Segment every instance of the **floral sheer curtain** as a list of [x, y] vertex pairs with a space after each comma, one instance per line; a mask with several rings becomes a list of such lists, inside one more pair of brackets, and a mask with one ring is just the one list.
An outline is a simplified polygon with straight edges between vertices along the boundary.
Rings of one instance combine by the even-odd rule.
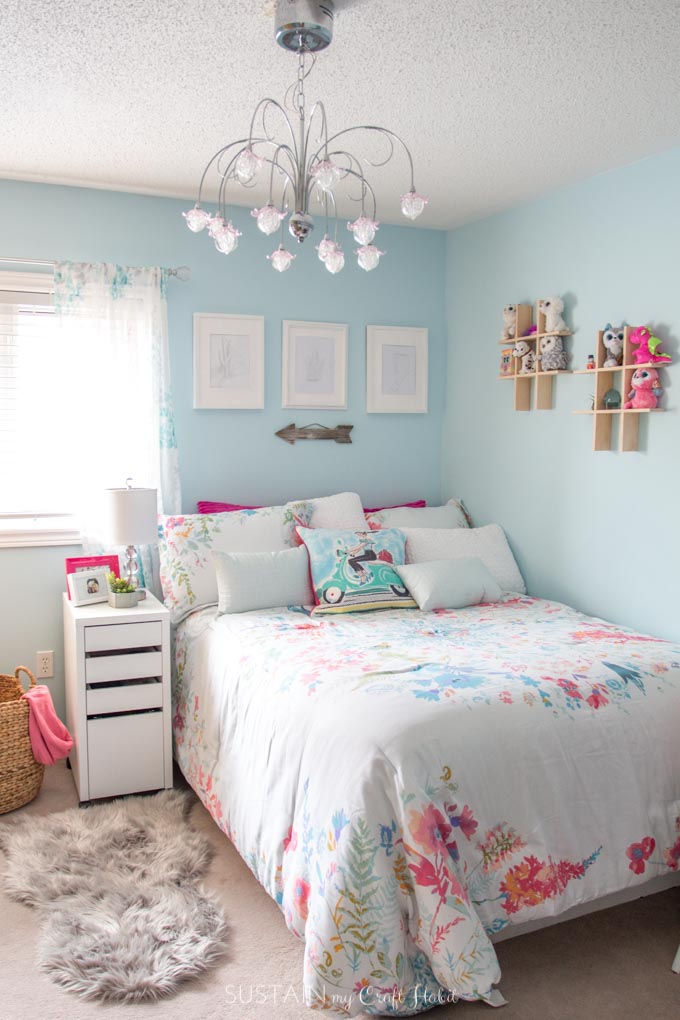
[[[57, 320], [57, 341], [69, 363], [70, 386], [63, 403], [76, 458], [68, 458], [74, 497], [83, 519], [84, 543], [88, 549], [100, 547], [101, 504], [105, 488], [122, 487], [130, 476], [135, 487], [157, 487], [159, 513], [180, 513], [182, 504], [171, 392], [166, 298], [167, 271], [157, 267], [133, 268], [115, 265], [63, 262], [55, 267], [55, 309]], [[158, 593], [158, 560], [155, 546], [140, 549], [145, 586]]]

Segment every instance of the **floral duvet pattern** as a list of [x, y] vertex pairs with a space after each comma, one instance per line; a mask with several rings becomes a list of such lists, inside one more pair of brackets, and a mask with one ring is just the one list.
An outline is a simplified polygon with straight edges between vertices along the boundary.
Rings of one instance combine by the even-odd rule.
[[680, 648], [580, 614], [560, 604], [508, 594], [501, 603], [425, 614], [411, 609], [315, 619], [299, 608], [217, 617], [211, 609], [194, 614], [177, 629], [174, 722], [176, 754], [187, 779], [283, 912], [289, 928], [305, 941], [305, 991], [309, 1006], [355, 1014], [409, 1015], [457, 998], [497, 1001], [500, 973], [490, 937], [512, 924], [542, 918], [680, 868]]

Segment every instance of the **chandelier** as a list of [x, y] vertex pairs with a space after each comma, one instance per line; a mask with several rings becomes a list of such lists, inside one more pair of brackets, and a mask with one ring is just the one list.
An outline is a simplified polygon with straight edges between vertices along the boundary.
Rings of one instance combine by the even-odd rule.
[[[306, 107], [305, 82], [315, 63], [317, 53], [331, 44], [335, 6], [331, 0], [276, 0], [276, 41], [284, 48], [298, 55], [298, 73], [282, 104], [268, 97], [259, 101], [251, 119], [248, 137], [229, 143], [218, 150], [203, 171], [195, 207], [182, 214], [191, 232], [207, 231], [219, 252], [229, 255], [236, 249], [241, 233], [227, 216], [226, 191], [232, 184], [251, 189], [264, 177], [269, 196], [266, 204], [251, 211], [259, 230], [268, 236], [280, 232], [280, 245], [267, 257], [275, 271], [286, 272], [296, 256], [285, 248], [284, 224], [287, 218], [289, 233], [301, 244], [315, 228], [310, 208], [314, 203], [325, 220], [325, 233], [316, 248], [320, 260], [332, 275], [342, 271], [346, 257], [337, 236], [336, 190], [342, 186], [360, 208], [360, 215], [346, 225], [359, 247], [355, 249], [358, 264], [364, 271], [374, 270], [384, 252], [373, 243], [378, 228], [376, 195], [364, 171], [365, 163], [374, 168], [386, 165], [399, 149], [405, 154], [410, 172], [410, 189], [401, 196], [401, 209], [404, 216], [414, 221], [421, 213], [429, 200], [415, 190], [412, 154], [400, 137], [386, 128], [368, 125], [349, 128], [329, 135], [324, 104], [316, 102], [308, 116]], [[345, 146], [345, 136], [355, 132], [372, 132], [387, 141], [387, 153], [380, 161], [361, 160]], [[201, 205], [204, 187], [211, 172], [219, 178], [217, 212], [213, 216]], [[333, 238], [328, 230], [331, 218], [334, 222]], [[276, 120], [283, 136], [274, 134]]]

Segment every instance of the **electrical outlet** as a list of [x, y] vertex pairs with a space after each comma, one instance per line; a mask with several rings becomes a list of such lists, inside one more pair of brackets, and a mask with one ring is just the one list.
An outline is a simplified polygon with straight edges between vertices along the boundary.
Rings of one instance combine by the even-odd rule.
[[47, 651], [40, 651], [36, 653], [36, 676], [42, 679], [52, 678], [54, 676], [53, 657], [53, 650]]

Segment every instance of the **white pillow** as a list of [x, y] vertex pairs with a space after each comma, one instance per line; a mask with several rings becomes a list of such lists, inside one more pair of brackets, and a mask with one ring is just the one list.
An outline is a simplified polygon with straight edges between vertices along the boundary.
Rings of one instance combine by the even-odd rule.
[[304, 545], [297, 548], [266, 552], [230, 553], [215, 550], [211, 553], [216, 569], [218, 592], [218, 614], [237, 613], [283, 606], [313, 605], [315, 601], [310, 582], [309, 557]]
[[267, 507], [255, 510], [160, 517], [162, 537], [159, 543], [160, 565], [160, 577], [165, 603], [172, 615], [173, 622], [177, 623], [194, 610], [204, 605], [216, 605], [218, 601], [217, 579], [215, 565], [211, 555], [212, 550], [235, 553], [274, 551], [294, 547], [299, 544], [295, 526], [309, 524], [310, 509], [304, 504], [289, 504], [285, 506]]
[[502, 528], [497, 523], [483, 527], [446, 529], [402, 528], [407, 539], [406, 552], [406, 564], [445, 559], [459, 559], [463, 557], [479, 557], [504, 591], [526, 593], [526, 587]]
[[421, 610], [458, 609], [484, 602], [497, 602], [501, 597], [501, 588], [482, 561], [476, 557], [462, 557], [455, 560], [447, 559], [394, 567]]
[[376, 530], [384, 528], [449, 528], [469, 528], [469, 523], [458, 501], [451, 501], [451, 503], [443, 506], [418, 508], [398, 507], [373, 512], [365, 515], [371, 529]]
[[295, 501], [296, 504], [311, 505], [311, 516], [308, 526], [315, 529], [320, 528], [337, 530], [344, 529], [358, 530], [365, 529], [366, 523], [361, 500], [358, 494], [350, 492], [346, 492], [338, 494], [306, 500]]

